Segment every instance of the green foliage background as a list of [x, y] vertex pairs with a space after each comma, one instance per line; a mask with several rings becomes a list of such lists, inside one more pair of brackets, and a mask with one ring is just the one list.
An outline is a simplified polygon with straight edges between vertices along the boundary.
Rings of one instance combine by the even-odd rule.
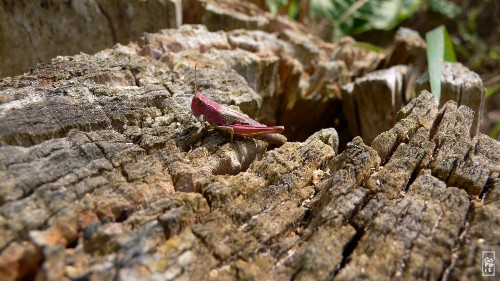
[[[334, 41], [337, 41], [344, 36], [362, 33], [373, 29], [382, 30], [389, 30], [393, 29], [402, 21], [412, 16], [423, 3], [427, 4], [430, 9], [451, 18], [455, 17], [461, 13], [460, 8], [450, 1], [442, 0], [429, 0], [425, 1], [421, 0], [310, 0], [308, 15], [311, 20], [317, 20], [325, 18], [330, 20], [334, 29]], [[288, 6], [287, 13], [289, 17], [297, 19], [299, 13], [302, 8], [298, 0], [267, 0], [268, 5], [273, 13], [277, 13]]]

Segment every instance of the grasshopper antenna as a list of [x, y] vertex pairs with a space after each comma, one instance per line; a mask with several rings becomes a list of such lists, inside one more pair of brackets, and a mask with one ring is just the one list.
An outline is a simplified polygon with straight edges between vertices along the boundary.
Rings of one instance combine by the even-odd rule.
[[195, 63], [195, 96], [197, 93], [198, 84], [197, 77], [197, 66]]
[[[197, 77], [197, 64], [195, 64], [195, 97], [197, 93], [198, 84]], [[191, 121], [193, 114], [192, 112], [188, 121], [189, 122]]]

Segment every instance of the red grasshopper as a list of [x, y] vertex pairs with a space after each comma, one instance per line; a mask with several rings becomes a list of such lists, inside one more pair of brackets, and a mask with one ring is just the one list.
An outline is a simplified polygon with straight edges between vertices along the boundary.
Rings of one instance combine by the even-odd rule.
[[233, 135], [258, 138], [269, 143], [280, 145], [284, 144], [287, 140], [285, 136], [280, 134], [285, 128], [282, 126], [272, 126], [268, 127], [254, 120], [247, 115], [215, 102], [209, 99], [197, 91], [198, 85], [195, 65], [195, 95], [192, 99], [191, 108], [193, 113], [197, 118], [202, 114], [207, 121], [218, 129], [228, 132], [231, 136], [231, 143], [233, 139]]

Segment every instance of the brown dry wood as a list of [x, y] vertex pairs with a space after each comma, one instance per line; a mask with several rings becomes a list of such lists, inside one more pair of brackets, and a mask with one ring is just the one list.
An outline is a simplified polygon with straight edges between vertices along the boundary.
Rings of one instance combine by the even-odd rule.
[[[266, 143], [240, 137], [230, 144], [228, 135], [208, 129], [197, 131], [201, 124], [190, 118], [189, 103], [194, 91], [194, 64], [199, 63], [199, 90], [216, 102], [235, 105], [251, 116], [257, 115], [264, 99], [266, 108], [258, 118], [280, 122], [279, 118], [295, 123], [289, 114], [297, 109], [341, 100], [338, 89], [345, 81], [374, 70], [383, 57], [352, 46], [350, 39], [333, 46], [305, 34], [302, 28], [282, 18], [264, 16], [267, 31], [208, 32], [205, 26], [187, 26], [145, 35], [139, 43], [106, 50], [92, 56], [60, 57], [19, 77], [0, 80], [0, 276], [10, 281], [24, 278], [118, 280], [227, 279], [296, 280], [409, 279], [481, 279], [481, 250], [500, 251], [499, 206], [500, 143], [484, 135], [469, 136], [474, 120], [473, 110], [449, 100], [440, 107], [433, 95], [425, 91], [398, 112], [396, 93], [402, 93], [402, 73], [380, 84], [395, 91], [383, 91], [392, 122], [373, 134], [370, 148], [357, 136], [338, 154], [339, 139], [334, 129], [322, 129], [302, 142], [290, 142], [266, 153]], [[254, 13], [256, 7], [232, 1], [202, 1], [210, 5], [194, 5], [231, 26], [241, 26], [244, 19]], [[221, 21], [207, 24], [216, 30]], [[194, 18], [204, 15], [193, 8]], [[305, 112], [295, 118], [305, 119]]]
[[[474, 118], [470, 134], [472, 138], [479, 133], [479, 129], [482, 116], [485, 99], [485, 89], [482, 81], [478, 74], [470, 70], [466, 67], [459, 63], [442, 62], [441, 85], [441, 96], [439, 102], [441, 108], [447, 101], [452, 100], [458, 103], [458, 105], [464, 105], [473, 110]], [[417, 79], [416, 84], [416, 91], [419, 92], [424, 89], [430, 91], [430, 86], [428, 74], [426, 73]]]
[[126, 44], [132, 40], [137, 40], [143, 32], [154, 32], [162, 28], [174, 28], [182, 25], [182, 12], [181, 1], [171, 0], [133, 0], [124, 2], [111, 0], [80, 0], [76, 2], [67, 2], [56, 0], [24, 0], [20, 1], [0, 1], [0, 56], [2, 60], [0, 67], [0, 77], [15, 75], [28, 71], [30, 67], [40, 62], [48, 62], [52, 58], [58, 55], [65, 55], [76, 54], [80, 52], [94, 53], [117, 43]]
[[404, 27], [400, 27], [397, 31], [395, 35], [394, 42], [390, 52], [385, 62], [385, 68], [392, 66], [403, 64], [406, 65], [412, 65], [425, 64], [426, 59], [426, 43], [424, 39], [420, 36], [418, 32]]
[[342, 88], [342, 101], [343, 107], [350, 130], [353, 135], [360, 135], [367, 143], [371, 143], [374, 138], [379, 134], [389, 129], [395, 124], [397, 111], [402, 107], [406, 83], [407, 66], [400, 65], [386, 69], [375, 71], [358, 78], [353, 82]]
[[[200, 123], [188, 122], [189, 102], [193, 92], [193, 68], [172, 71], [164, 64], [147, 60], [132, 52], [132, 47], [119, 47], [92, 56], [82, 55], [59, 59], [35, 69], [31, 74], [2, 82], [0, 173], [1, 206], [0, 269], [3, 277], [13, 280], [22, 277], [120, 279], [165, 279], [178, 278], [201, 279], [327, 279], [342, 280], [375, 278], [438, 279], [443, 276], [454, 278], [480, 278], [477, 269], [480, 253], [470, 254], [470, 247], [478, 247], [476, 239], [486, 225], [498, 228], [498, 177], [500, 169], [500, 144], [482, 134], [471, 140], [468, 133], [474, 119], [470, 109], [448, 101], [440, 111], [432, 94], [424, 93], [399, 112], [396, 126], [373, 140], [372, 149], [357, 137], [337, 156], [338, 137], [334, 129], [320, 131], [303, 142], [291, 142], [265, 153], [265, 144], [251, 139], [240, 139], [230, 143], [227, 135], [213, 131], [196, 132]], [[260, 105], [260, 98], [236, 72], [199, 69], [200, 89], [212, 98], [225, 103], [233, 101], [250, 114]], [[479, 246], [483, 249], [498, 250], [499, 232], [488, 232]], [[486, 193], [484, 205], [475, 198], [481, 192]], [[230, 98], [220, 93], [235, 93]]]

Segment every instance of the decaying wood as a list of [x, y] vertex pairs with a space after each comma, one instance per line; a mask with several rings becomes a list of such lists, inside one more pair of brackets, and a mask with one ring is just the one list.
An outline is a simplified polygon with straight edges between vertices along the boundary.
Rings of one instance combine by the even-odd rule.
[[426, 57], [426, 43], [424, 39], [420, 36], [418, 32], [412, 30], [407, 28], [402, 27], [397, 30], [394, 41], [393, 45], [389, 54], [386, 59], [385, 64], [385, 68], [389, 67], [402, 64], [407, 65], [416, 65], [421, 64], [425, 65]]
[[[36, 278], [50, 280], [86, 279], [101, 280], [188, 280], [254, 279], [261, 280], [444, 279], [481, 280], [481, 250], [500, 251], [500, 143], [482, 134], [473, 134], [476, 114], [460, 100], [440, 103], [426, 90], [403, 107], [407, 66], [398, 66], [373, 72], [385, 56], [355, 47], [349, 38], [333, 46], [311, 36], [302, 36], [303, 28], [284, 19], [268, 17], [265, 13], [245, 24], [257, 6], [236, 1], [194, 1], [192, 20], [224, 19], [231, 26], [259, 28], [263, 17], [264, 30], [209, 31], [204, 25], [190, 25], [146, 35], [137, 43], [119, 45], [96, 54], [59, 57], [23, 75], [0, 80], [0, 276], [8, 280]], [[199, 128], [202, 124], [190, 116], [189, 104], [194, 92], [194, 65], [198, 63], [199, 90], [215, 101], [237, 107], [250, 116], [272, 121], [305, 138], [303, 142], [290, 142], [271, 151], [263, 141], [237, 137], [233, 143], [225, 133]], [[339, 151], [340, 140], [336, 130], [307, 126], [308, 110], [313, 123], [328, 124], [314, 119], [326, 116], [348, 119], [363, 137], [355, 137]], [[341, 112], [329, 113], [328, 109], [343, 104]], [[339, 88], [352, 79], [341, 93]], [[209, 28], [222, 29], [212, 22]]]
[[17, 75], [27, 71], [38, 62], [49, 62], [54, 56], [76, 54], [81, 52], [94, 53], [118, 43], [126, 44], [133, 40], [137, 40], [143, 32], [152, 32], [164, 28], [176, 28], [182, 24], [182, 1], [174, 0], [133, 0], [124, 2], [105, 0], [81, 0], [74, 2], [65, 2], [57, 0], [30, 0], [26, 1], [0, 1], [0, 55], [2, 59], [0, 67], [0, 77]]
[[[264, 142], [241, 138], [230, 144], [227, 136], [214, 131], [197, 132], [197, 123], [190, 123], [187, 102], [193, 93], [193, 69], [171, 71], [163, 64], [145, 59], [122, 46], [93, 56], [83, 55], [58, 59], [47, 65], [41, 65], [30, 74], [2, 82], [0, 169], [1, 177], [1, 238], [0, 271], [10, 279], [39, 276], [49, 279], [71, 278], [166, 279], [176, 278], [211, 279], [311, 279], [394, 278], [434, 279], [443, 276], [478, 276], [465, 269], [455, 270], [459, 264], [474, 270], [477, 264], [470, 264], [470, 259], [479, 260], [480, 253], [470, 256], [469, 249], [483, 226], [488, 223], [495, 227], [498, 214], [497, 186], [500, 167], [500, 143], [480, 134], [471, 140], [468, 133], [473, 121], [472, 110], [448, 101], [440, 111], [434, 95], [423, 93], [399, 113], [397, 126], [374, 139], [371, 149], [357, 137], [337, 156], [338, 137], [334, 129], [321, 130], [302, 143], [291, 142], [266, 153]], [[199, 69], [200, 86], [206, 94], [222, 102], [234, 101], [248, 112], [256, 112], [261, 99], [236, 72]], [[480, 247], [497, 250], [498, 232], [490, 232]], [[483, 205], [475, 197], [482, 193], [489, 201]], [[230, 98], [215, 93], [234, 93]]]
[[372, 72], [359, 78], [342, 88], [342, 102], [344, 110], [352, 135], [360, 135], [369, 144], [379, 134], [389, 129], [395, 124], [397, 111], [401, 108], [405, 91], [407, 67], [402, 65], [386, 69]]
[[[452, 100], [456, 102], [460, 105], [465, 105], [474, 111], [474, 120], [470, 133], [472, 137], [478, 134], [484, 105], [485, 95], [485, 89], [481, 79], [478, 74], [470, 70], [466, 67], [459, 63], [454, 63], [442, 62], [441, 87], [441, 96], [439, 102], [440, 106], [444, 105], [447, 101]], [[417, 79], [416, 84], [416, 91], [418, 92], [423, 89], [430, 91], [430, 86], [428, 74], [427, 73]]]

